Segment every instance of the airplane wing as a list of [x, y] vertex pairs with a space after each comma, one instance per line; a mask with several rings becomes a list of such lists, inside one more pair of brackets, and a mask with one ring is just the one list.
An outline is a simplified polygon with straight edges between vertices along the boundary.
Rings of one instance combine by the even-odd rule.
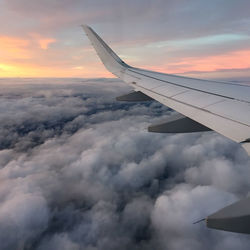
[[228, 83], [216, 81], [204, 80], [160, 73], [133, 67], [130, 66], [120, 59], [100, 37], [90, 27], [83, 25], [84, 30], [100, 58], [107, 69], [119, 78], [133, 87], [136, 92], [118, 98], [125, 100], [141, 100], [154, 99], [180, 113], [179, 117], [172, 118], [165, 124], [150, 126], [149, 131], [158, 132], [189, 132], [213, 130], [231, 139], [236, 142], [241, 143], [250, 156], [250, 86], [240, 84]]

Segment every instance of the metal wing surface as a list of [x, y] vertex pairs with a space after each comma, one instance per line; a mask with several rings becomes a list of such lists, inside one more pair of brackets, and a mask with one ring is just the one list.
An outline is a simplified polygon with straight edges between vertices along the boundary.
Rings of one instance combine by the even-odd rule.
[[100, 58], [107, 69], [119, 78], [130, 85], [135, 89], [169, 107], [187, 117], [231, 139], [236, 142], [241, 143], [250, 155], [250, 86], [246, 85], [198, 79], [179, 76], [155, 72], [137, 68], [130, 66], [120, 59], [100, 37], [90, 27], [83, 25], [84, 30]]

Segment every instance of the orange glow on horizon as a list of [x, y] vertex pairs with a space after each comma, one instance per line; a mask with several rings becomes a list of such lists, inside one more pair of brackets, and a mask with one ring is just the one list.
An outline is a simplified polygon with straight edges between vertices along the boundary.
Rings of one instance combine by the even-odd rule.
[[[85, 49], [79, 52], [79, 48], [69, 47], [69, 50], [52, 37], [44, 37], [36, 33], [31, 33], [26, 39], [16, 37], [0, 36], [0, 52], [1, 56], [0, 61], [0, 77], [84, 77], [88, 78], [111, 77], [115, 77], [110, 73], [108, 72], [94, 54], [92, 49]], [[150, 68], [156, 71], [177, 74], [191, 74], [194, 72], [197, 74], [205, 72], [220, 72], [223, 76], [223, 70], [245, 69], [250, 68], [250, 50], [240, 50], [224, 54], [202, 57], [191, 57], [181, 58], [179, 62], [171, 62], [154, 67], [147, 67], [146, 64], [140, 67]], [[56, 46], [51, 47], [52, 42]], [[145, 58], [145, 61], [150, 59]]]
[[[101, 64], [91, 64], [87, 66], [74, 66], [74, 56], [72, 56], [73, 60], [69, 62], [65, 60], [61, 60], [60, 54], [52, 50], [48, 51], [49, 45], [56, 42], [56, 39], [52, 38], [45, 38], [37, 34], [30, 34], [30, 39], [25, 39], [14, 37], [0, 36], [0, 77], [89, 77], [114, 77], [111, 73], [107, 72]], [[59, 59], [56, 58], [57, 54]], [[54, 59], [54, 61], [50, 59]]]
[[105, 71], [100, 71], [96, 72], [96, 69], [86, 69], [83, 67], [78, 67], [72, 68], [66, 69], [68, 68], [43, 67], [35, 65], [27, 65], [1, 64], [0, 62], [0, 77], [55, 77], [64, 77], [68, 78], [73, 77], [84, 77], [89, 78], [93, 77], [97, 78], [101, 77], [110, 78], [114, 77], [112, 74], [104, 70]]
[[[28, 40], [19, 38], [4, 36], [0, 36], [0, 48], [1, 60], [3, 59], [1, 58], [14, 59], [26, 59], [30, 57], [30, 56], [26, 48], [30, 45], [30, 42]], [[0, 62], [1, 64], [2, 62], [0, 60]]]
[[240, 51], [236, 51], [226, 54], [219, 55], [213, 56], [201, 57], [203, 58], [197, 57], [193, 57], [183, 58], [180, 62], [174, 63], [169, 63], [160, 67], [153, 67], [155, 70], [175, 74], [189, 73], [196, 72], [214, 72], [222, 70], [227, 70], [246, 69], [250, 68], [250, 50], [242, 50]]

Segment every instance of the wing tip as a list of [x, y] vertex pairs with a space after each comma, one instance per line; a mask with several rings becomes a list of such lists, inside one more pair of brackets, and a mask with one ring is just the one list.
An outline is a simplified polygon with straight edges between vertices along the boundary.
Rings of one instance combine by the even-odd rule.
[[92, 29], [91, 28], [89, 25], [85, 24], [82, 24], [80, 25], [86, 33], [87, 29], [88, 30]]

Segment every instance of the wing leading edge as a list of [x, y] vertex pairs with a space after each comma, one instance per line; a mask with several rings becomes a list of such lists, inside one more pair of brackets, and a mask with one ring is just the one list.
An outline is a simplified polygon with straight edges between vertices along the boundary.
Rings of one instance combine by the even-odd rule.
[[83, 25], [84, 30], [104, 65], [108, 70], [138, 91], [154, 99], [210, 129], [215, 131], [231, 139], [236, 142], [241, 143], [250, 156], [250, 86], [230, 83], [197, 79], [179, 76], [160, 73], [131, 67], [119, 58], [111, 49], [90, 27]]

